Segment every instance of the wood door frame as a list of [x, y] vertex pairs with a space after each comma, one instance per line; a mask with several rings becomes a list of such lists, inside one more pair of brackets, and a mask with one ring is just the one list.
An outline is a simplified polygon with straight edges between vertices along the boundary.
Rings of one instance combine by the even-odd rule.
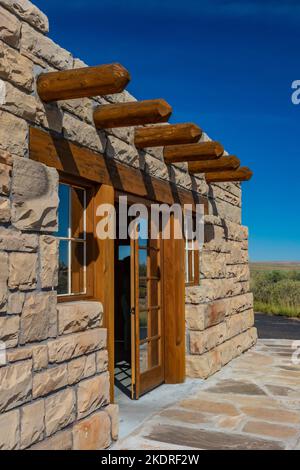
[[[139, 285], [140, 275], [139, 266], [139, 254], [141, 249], [146, 251], [147, 266], [146, 279], [151, 281], [148, 270], [149, 266], [148, 261], [148, 251], [151, 253], [151, 248], [140, 248], [138, 240], [131, 240], [131, 248], [132, 252], [131, 261], [131, 300], [135, 315], [131, 317], [132, 333], [131, 343], [132, 347], [132, 376], [134, 379], [132, 382], [132, 398], [137, 399], [152, 389], [158, 386], [165, 381], [165, 340], [164, 336], [165, 328], [165, 318], [163, 296], [163, 285], [164, 281], [163, 264], [163, 245], [160, 233], [159, 242], [159, 248], [157, 248], [159, 255], [158, 267], [160, 274], [156, 281], [159, 282], [159, 292], [157, 305], [158, 325], [158, 329], [157, 334], [146, 335], [149, 341], [145, 340], [151, 345], [147, 353], [148, 358], [151, 357], [151, 353], [153, 341], [159, 341], [158, 346], [158, 351], [159, 363], [153, 367], [141, 373], [140, 370], [140, 347], [141, 341], [140, 334], [140, 330]], [[147, 325], [150, 325], [151, 331], [151, 319], [149, 324], [149, 304], [147, 307]], [[151, 201], [144, 201], [146, 206], [150, 209]], [[147, 285], [147, 299], [149, 299], [148, 283]], [[151, 220], [148, 213], [148, 224]], [[135, 197], [130, 201], [135, 203]], [[150, 267], [151, 265], [151, 254], [150, 256]]]
[[[170, 204], [177, 203], [182, 204], [191, 204], [195, 211], [195, 204], [204, 204], [206, 215], [208, 211], [208, 198], [201, 195], [195, 191], [181, 188], [173, 183], [151, 176], [143, 171], [126, 165], [67, 140], [53, 132], [49, 132], [36, 128], [30, 127], [29, 138], [29, 149], [30, 159], [44, 164], [49, 167], [55, 168], [61, 175], [83, 180], [90, 182], [96, 185], [94, 200], [95, 207], [101, 203], [115, 203], [115, 191], [119, 191], [131, 198], [136, 197], [142, 202], [149, 201]], [[184, 242], [168, 240], [163, 242], [164, 259], [162, 265], [165, 270], [163, 290], [163, 297], [165, 316], [165, 322], [169, 322], [165, 334], [166, 343], [165, 352], [166, 383], [178, 383], [183, 381], [185, 376], [185, 325], [184, 302], [185, 291], [183, 261], [181, 267], [179, 263], [184, 252]], [[102, 302], [104, 310], [104, 326], [108, 331], [108, 339], [107, 346], [109, 358], [110, 388], [111, 403], [114, 401], [114, 269], [115, 265], [114, 254], [114, 240], [99, 240], [95, 237], [95, 249], [99, 254], [94, 263], [95, 271], [95, 286], [93, 300]], [[174, 299], [167, 295], [176, 286], [176, 295], [179, 302], [177, 312], [174, 320]], [[174, 255], [177, 251], [179, 254], [174, 265]]]

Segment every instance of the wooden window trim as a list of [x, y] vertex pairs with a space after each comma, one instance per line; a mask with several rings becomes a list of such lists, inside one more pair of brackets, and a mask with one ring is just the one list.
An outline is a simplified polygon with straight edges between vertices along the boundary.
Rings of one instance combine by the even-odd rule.
[[196, 250], [189, 250], [189, 254], [195, 253], [194, 254], [194, 277], [193, 281], [189, 282], [185, 282], [185, 286], [187, 287], [198, 286], [200, 282], [200, 268], [199, 270], [200, 254], [199, 249], [194, 249]]
[[58, 303], [62, 303], [66, 302], [95, 300], [95, 248], [94, 235], [95, 231], [94, 208], [94, 199], [96, 188], [93, 184], [79, 178], [74, 177], [70, 175], [60, 174], [59, 179], [59, 184], [64, 184], [82, 187], [86, 190], [86, 235], [87, 239], [86, 246], [87, 251], [86, 254], [86, 291], [84, 294], [64, 295], [58, 295], [57, 298]]
[[[200, 253], [199, 248], [195, 248], [192, 250], [187, 250], [185, 244], [185, 271], [186, 269], [186, 251], [188, 251], [188, 264], [189, 274], [188, 278], [191, 279], [192, 275], [191, 267], [192, 263], [192, 257], [194, 254], [194, 276], [192, 281], [185, 282], [185, 287], [199, 286], [200, 282], [200, 265], [199, 267], [200, 259]], [[195, 213], [194, 215], [193, 213], [193, 219], [194, 217]]]

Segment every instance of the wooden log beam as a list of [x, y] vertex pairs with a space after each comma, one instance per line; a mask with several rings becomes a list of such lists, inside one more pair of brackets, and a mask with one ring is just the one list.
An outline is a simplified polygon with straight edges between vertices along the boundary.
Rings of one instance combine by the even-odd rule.
[[159, 178], [152, 177], [140, 169], [131, 167], [121, 163], [112, 158], [105, 156], [73, 143], [59, 136], [55, 133], [49, 133], [36, 128], [31, 127], [29, 138], [29, 155], [31, 159], [45, 164], [46, 166], [55, 167], [62, 175], [68, 175], [80, 180], [81, 179], [98, 184], [102, 184], [112, 186], [123, 194], [127, 193], [153, 201], [169, 204], [178, 203], [182, 205], [187, 204], [191, 204], [195, 212], [197, 203], [205, 205], [205, 214], [208, 214], [208, 203], [207, 198], [194, 191], [186, 190], [168, 181], [164, 181]]
[[122, 92], [130, 80], [129, 72], [120, 64], [115, 63], [99, 66], [45, 73], [41, 74], [38, 78], [37, 83], [37, 91], [42, 101], [47, 102], [79, 98], [118, 93]]
[[164, 158], [166, 163], [183, 162], [190, 162], [208, 160], [213, 160], [218, 158], [222, 156], [224, 149], [222, 145], [217, 142], [210, 141], [208, 142], [203, 142], [192, 144], [170, 146], [164, 148]]
[[220, 158], [217, 160], [211, 160], [195, 162], [189, 162], [188, 164], [189, 172], [193, 174], [198, 173], [218, 172], [219, 171], [233, 170], [237, 169], [240, 165], [240, 161], [237, 157], [233, 156], [225, 156]]
[[95, 126], [99, 129], [124, 127], [148, 124], [167, 122], [172, 113], [172, 108], [164, 99], [156, 99], [154, 100], [149, 100], [133, 102], [104, 105], [97, 107], [94, 113], [94, 120]]
[[249, 168], [245, 167], [240, 167], [239, 169], [232, 171], [228, 171], [207, 173], [206, 176], [205, 174], [207, 183], [211, 183], [232, 182], [247, 181], [251, 179], [253, 173]]
[[151, 126], [143, 128], [137, 128], [135, 132], [135, 146], [138, 148], [155, 147], [181, 144], [194, 143], [198, 141], [202, 134], [202, 130], [196, 125], [192, 123], [185, 123], [183, 124], [155, 126]]

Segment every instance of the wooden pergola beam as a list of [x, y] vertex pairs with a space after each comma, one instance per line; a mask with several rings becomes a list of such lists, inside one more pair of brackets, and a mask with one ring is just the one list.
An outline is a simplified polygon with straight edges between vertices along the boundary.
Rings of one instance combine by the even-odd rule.
[[183, 124], [166, 125], [158, 126], [153, 126], [137, 128], [135, 132], [135, 146], [138, 148], [154, 147], [174, 145], [181, 144], [194, 143], [198, 141], [202, 134], [202, 130], [196, 125], [192, 123], [185, 123]]
[[124, 127], [156, 123], [167, 122], [172, 113], [172, 108], [164, 99], [156, 99], [154, 100], [149, 100], [133, 102], [104, 105], [98, 106], [94, 112], [94, 120], [95, 126], [99, 129]]
[[217, 160], [211, 160], [195, 162], [189, 162], [188, 165], [189, 172], [193, 174], [198, 173], [203, 173], [223, 171], [232, 170], [239, 168], [240, 164], [240, 160], [234, 156], [225, 156], [220, 158]]
[[232, 171], [224, 171], [208, 173], [206, 175], [205, 174], [207, 183], [211, 183], [232, 182], [239, 182], [246, 181], [250, 180], [253, 174], [253, 172], [247, 167], [240, 167], [239, 169]]
[[116, 63], [111, 64], [54, 72], [44, 73], [39, 76], [37, 82], [37, 91], [42, 101], [49, 102], [87, 97], [91, 97], [99, 95], [113, 94], [122, 92], [130, 80], [130, 74], [122, 65]]
[[165, 147], [164, 152], [164, 158], [166, 163], [183, 162], [190, 162], [208, 160], [213, 160], [218, 158], [222, 156], [224, 149], [221, 144], [217, 142], [210, 141], [208, 142], [202, 142], [198, 143]]

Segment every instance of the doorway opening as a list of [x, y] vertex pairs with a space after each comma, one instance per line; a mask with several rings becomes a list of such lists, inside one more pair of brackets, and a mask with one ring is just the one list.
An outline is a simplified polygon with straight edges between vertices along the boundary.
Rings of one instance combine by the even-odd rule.
[[131, 249], [129, 240], [116, 240], [115, 247], [115, 330], [114, 334], [115, 340], [115, 367], [114, 371], [115, 385], [128, 396], [131, 396], [132, 381], [131, 360], [131, 294], [130, 296], [131, 288], [130, 284], [131, 276]]
[[136, 224], [133, 219], [129, 220], [131, 228], [136, 234], [136, 238], [119, 239], [115, 240], [115, 299], [114, 338], [115, 357], [114, 372], [115, 385], [127, 395], [133, 399], [137, 399], [142, 395], [163, 383], [165, 379], [164, 370], [164, 318], [162, 289], [163, 285], [163, 274], [161, 264], [163, 253], [161, 238], [161, 232], [158, 238], [151, 239], [151, 222], [149, 210], [148, 218], [141, 219]]

